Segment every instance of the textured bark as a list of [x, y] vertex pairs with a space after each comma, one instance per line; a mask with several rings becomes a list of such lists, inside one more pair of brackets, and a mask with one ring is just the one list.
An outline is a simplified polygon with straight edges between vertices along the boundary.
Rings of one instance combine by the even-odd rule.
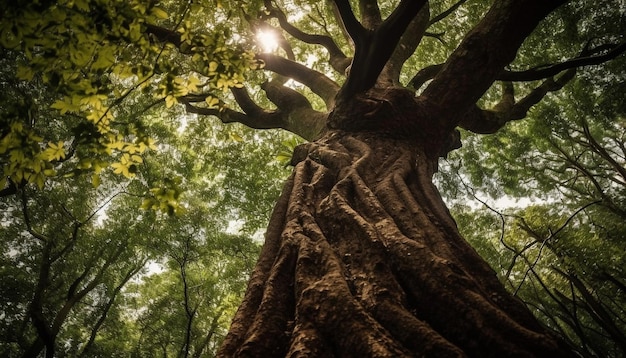
[[[390, 16], [382, 20], [375, 1], [360, 1], [362, 22], [358, 21], [348, 0], [334, 0], [336, 13], [355, 48], [355, 56], [342, 89], [323, 92], [327, 86], [308, 79], [326, 101], [328, 113], [320, 113], [315, 122], [325, 121], [321, 138], [297, 148], [294, 154], [294, 169], [271, 218], [264, 247], [245, 296], [219, 354], [226, 357], [465, 357], [566, 357], [572, 353], [542, 328], [524, 305], [505, 290], [494, 273], [461, 236], [432, 181], [439, 157], [460, 146], [457, 128], [459, 123], [482, 130], [496, 130], [527, 108], [518, 103], [533, 105], [534, 97], [515, 102], [511, 87], [505, 92], [496, 117], [477, 108], [476, 103], [515, 56], [520, 45], [542, 19], [565, 0], [546, 2], [538, 0], [503, 0], [495, 2], [488, 13], [454, 50], [447, 62], [422, 78], [434, 77], [419, 97], [396, 85], [394, 65], [400, 66], [425, 32], [428, 9], [423, 1], [402, 0]], [[293, 115], [293, 100], [288, 100], [281, 95], [267, 95], [280, 108]]]
[[431, 180], [437, 157], [416, 139], [370, 132], [351, 133], [333, 129], [319, 140], [298, 148], [294, 156], [298, 161], [275, 209], [266, 236], [266, 242], [246, 294], [220, 352], [220, 356], [253, 357], [400, 357], [405, 356], [556, 357], [569, 355], [555, 339], [545, 333], [523, 304], [507, 293], [493, 272], [459, 234], [455, 224]]

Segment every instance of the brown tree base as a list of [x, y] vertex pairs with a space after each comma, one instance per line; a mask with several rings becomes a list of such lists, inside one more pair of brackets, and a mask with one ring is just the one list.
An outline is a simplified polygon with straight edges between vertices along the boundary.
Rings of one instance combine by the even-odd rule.
[[266, 236], [266, 242], [246, 294], [220, 352], [220, 356], [235, 357], [519, 357], [553, 357], [570, 356], [567, 350], [543, 330], [523, 304], [506, 292], [493, 271], [459, 234], [455, 224], [431, 180], [437, 160], [407, 140], [382, 138], [364, 133], [356, 135], [336, 131], [302, 149], [306, 152], [288, 181], [273, 214]]

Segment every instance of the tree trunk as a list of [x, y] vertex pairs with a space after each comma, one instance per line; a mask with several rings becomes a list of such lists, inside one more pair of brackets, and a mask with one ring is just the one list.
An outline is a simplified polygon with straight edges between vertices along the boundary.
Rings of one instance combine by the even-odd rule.
[[493, 271], [459, 234], [456, 225], [431, 180], [436, 166], [437, 156], [429, 155], [411, 140], [384, 138], [375, 133], [350, 134], [342, 131], [332, 131], [319, 140], [299, 148], [301, 160], [288, 181], [273, 214], [266, 236], [266, 242], [246, 294], [220, 352], [220, 356], [293, 357], [398, 357], [405, 356], [550, 357], [569, 356], [568, 351], [542, 329], [524, 305], [505, 291]]

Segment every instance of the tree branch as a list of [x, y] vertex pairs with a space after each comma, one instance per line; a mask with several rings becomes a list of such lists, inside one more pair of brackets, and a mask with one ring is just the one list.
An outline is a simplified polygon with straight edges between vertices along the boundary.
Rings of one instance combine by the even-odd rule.
[[363, 43], [366, 39], [368, 30], [360, 24], [353, 12], [350, 4], [348, 0], [335, 0], [333, 1], [340, 16], [341, 21], [348, 34], [355, 43], [355, 47], [359, 47], [364, 45]]
[[284, 128], [309, 140], [316, 139], [321, 133], [326, 124], [326, 114], [321, 112], [315, 111], [306, 97], [300, 93], [288, 87], [270, 82], [266, 82], [262, 87], [268, 98], [277, 106], [285, 124]]
[[460, 0], [449, 8], [436, 16], [429, 21], [429, 26], [444, 19], [455, 11], [468, 0]]
[[501, 101], [491, 109], [484, 110], [475, 105], [461, 117], [458, 123], [460, 127], [478, 134], [489, 134], [494, 133], [504, 126], [508, 122], [525, 118], [530, 108], [539, 102], [547, 93], [559, 90], [575, 76], [575, 69], [571, 69], [567, 71], [556, 80], [551, 78], [546, 80], [539, 86], [533, 90], [527, 95], [517, 102], [515, 102], [512, 85], [509, 83], [504, 83], [503, 96]]
[[21, 195], [22, 203], [22, 211], [27, 231], [34, 237], [39, 240], [43, 242], [49, 243], [50, 239], [46, 236], [37, 232], [33, 229], [28, 211], [27, 203], [27, 199], [25, 191], [22, 191], [22, 197]]
[[291, 78], [303, 84], [311, 89], [316, 94], [320, 96], [328, 108], [333, 108], [336, 94], [338, 93], [339, 87], [335, 82], [323, 74], [298, 63], [276, 55], [264, 53], [266, 54], [258, 54], [257, 58], [261, 60], [265, 63], [265, 69], [286, 77]]
[[349, 66], [351, 59], [347, 57], [331, 37], [322, 35], [310, 34], [304, 32], [289, 23], [286, 16], [283, 11], [271, 5], [271, 1], [266, 0], [265, 5], [271, 15], [279, 21], [280, 27], [293, 37], [308, 44], [322, 45], [328, 52], [330, 57], [329, 62], [331, 65], [337, 72], [344, 73], [346, 68]]
[[598, 154], [602, 158], [623, 178], [617, 181], [623, 185], [626, 180], [626, 170], [621, 163], [618, 163], [609, 153], [595, 138], [590, 131], [588, 123], [584, 116], [582, 118], [582, 125], [584, 134], [592, 148], [592, 150]]
[[427, 1], [422, 8], [412, 20], [405, 31], [387, 63], [381, 73], [381, 80], [387, 81], [392, 85], [399, 85], [400, 74], [404, 64], [413, 54], [425, 35], [428, 24], [430, 13], [430, 9]]
[[436, 65], [431, 65], [423, 68], [415, 74], [413, 78], [409, 81], [408, 85], [416, 91], [420, 89], [423, 85], [423, 84], [432, 79], [440, 72], [444, 65], [445, 64], [434, 64]]
[[147, 262], [147, 259], [142, 259], [142, 261], [137, 263], [130, 269], [122, 279], [120, 283], [114, 288], [109, 298], [103, 308], [99, 318], [96, 322], [94, 326], [92, 327], [90, 336], [88, 340], [83, 347], [81, 351], [81, 356], [86, 356], [86, 353], [89, 353], [95, 341], [98, 332], [106, 320], [107, 316], [117, 297], [119, 293], [129, 280], [139, 272], [144, 267]]
[[204, 102], [205, 95], [193, 95], [179, 98], [180, 103], [185, 104], [187, 112], [202, 115], [209, 115], [217, 117], [224, 123], [240, 123], [255, 129], [270, 129], [281, 128], [298, 135], [308, 140], [313, 140], [319, 135], [324, 127], [326, 114], [314, 110], [304, 96], [292, 89], [270, 82], [262, 86], [270, 100], [276, 104], [279, 109], [273, 110], [267, 110], [257, 105], [250, 97], [247, 90], [234, 88], [230, 90], [244, 113], [228, 108], [221, 101], [217, 108], [209, 108], [196, 105], [197, 102]]
[[390, 16], [373, 31], [366, 29], [355, 19], [347, 0], [336, 0], [340, 12], [345, 25], [355, 44], [355, 54], [350, 72], [349, 76], [342, 89], [342, 97], [349, 97], [358, 92], [364, 91], [374, 86], [383, 68], [393, 53], [400, 39], [399, 34], [404, 34], [406, 29], [424, 5], [427, 0], [402, 0]]
[[[528, 70], [515, 72], [516, 71], [502, 71], [497, 78], [498, 80], [513, 81], [531, 81], [538, 80], [554, 76], [562, 71], [574, 68], [600, 64], [612, 60], [626, 51], [626, 42], [619, 44], [605, 44], [589, 50], [584, 49], [578, 57], [562, 62], [546, 66], [535, 67]], [[607, 51], [600, 55], [593, 55], [591, 54]]]
[[[612, 44], [608, 44], [602, 45], [590, 50], [584, 49], [578, 57], [562, 62], [553, 64], [534, 67], [523, 71], [514, 71], [502, 70], [494, 79], [504, 81], [523, 82], [540, 80], [555, 76], [563, 71], [574, 68], [600, 64], [615, 58], [626, 51], [626, 42], [618, 45]], [[434, 78], [443, 68], [444, 64], [436, 64], [422, 68], [409, 82], [410, 86], [417, 90], [426, 82]], [[593, 53], [603, 52], [601, 51], [608, 51], [601, 55], [592, 56]]]
[[376, 0], [359, 0], [359, 10], [361, 17], [361, 21], [364, 27], [368, 29], [373, 30], [377, 27], [382, 23], [382, 18], [378, 4]]
[[146, 28], [146, 32], [155, 36], [160, 42], [170, 43], [174, 45], [178, 48], [181, 48], [182, 42], [180, 34], [172, 30], [155, 25], [151, 24], [145, 24]]
[[[516, 71], [502, 70], [494, 79], [503, 81], [524, 82], [540, 80], [555, 76], [563, 71], [574, 68], [600, 64], [615, 58], [626, 51], [626, 42], [618, 45], [612, 44], [605, 44], [589, 50], [584, 48], [579, 56], [563, 62], [553, 64], [534, 67], [523, 71]], [[428, 81], [434, 78], [441, 70], [445, 64], [436, 64], [422, 68], [408, 83], [413, 89], [418, 90]], [[608, 51], [601, 55], [592, 56], [592, 54], [601, 52]]]
[[462, 113], [474, 107], [476, 102], [492, 84], [505, 66], [512, 62], [520, 46], [535, 28], [539, 22], [566, 0], [545, 1], [541, 0], [504, 0], [495, 2], [481, 21], [463, 40], [434, 79], [421, 95], [439, 109], [436, 116], [442, 119], [443, 128], [453, 128], [459, 120], [458, 113]]
[[218, 117], [223, 123], [240, 123], [254, 129], [263, 129], [284, 128], [285, 125], [279, 112], [264, 112], [263, 115], [248, 115], [223, 106], [223, 103], [220, 104], [220, 108], [210, 108], [202, 107], [191, 104], [191, 101], [187, 100], [184, 98], [179, 98], [179, 101], [184, 104], [187, 112], [202, 115]]
[[275, 104], [276, 104], [280, 111], [290, 112], [298, 108], [312, 109], [311, 105], [307, 98], [302, 94], [292, 89], [281, 84], [276, 84], [273, 82], [266, 82], [261, 87], [265, 92], [268, 98]]
[[[279, 96], [276, 88], [265, 87], [270, 91], [274, 91], [275, 95], [268, 94], [269, 98], [279, 106], [277, 111], [267, 111], [260, 107], [252, 100], [244, 89], [230, 89], [244, 113], [228, 108], [221, 101], [216, 108], [203, 107], [195, 104], [204, 100], [208, 95], [194, 94], [178, 98], [180, 102], [184, 104], [187, 111], [194, 114], [216, 116], [224, 123], [231, 123], [238, 122], [255, 129], [264, 129], [281, 128], [310, 139], [317, 137], [323, 127], [324, 121], [321, 114], [311, 109], [310, 103], [302, 96], [296, 97], [286, 86]], [[278, 75], [293, 79], [305, 85], [322, 98], [328, 108], [333, 108], [335, 96], [339, 90], [339, 86], [333, 81], [321, 73], [295, 62], [276, 55], [266, 54], [257, 54], [257, 58], [265, 63], [264, 69], [274, 72]], [[179, 35], [173, 31], [150, 25], [147, 30], [161, 41], [167, 41], [176, 45], [181, 43]], [[301, 118], [303, 123], [295, 123], [294, 118], [302, 116], [306, 114], [306, 118]], [[299, 112], [299, 116], [294, 115]]]

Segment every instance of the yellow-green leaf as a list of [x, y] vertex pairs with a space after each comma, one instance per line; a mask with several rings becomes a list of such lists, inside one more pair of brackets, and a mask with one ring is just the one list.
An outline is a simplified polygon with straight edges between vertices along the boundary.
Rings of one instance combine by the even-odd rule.
[[165, 99], [166, 104], [166, 108], [170, 108], [175, 104], [177, 103], [177, 99], [173, 96], [172, 95], [168, 95]]
[[218, 98], [212, 97], [210, 96], [205, 99], [205, 100], [208, 105], [208, 108], [213, 109], [214, 109], [218, 108], [219, 102], [220, 102]]
[[118, 163], [114, 163], [111, 165], [114, 169], [114, 173], [117, 174], [121, 174], [128, 178], [131, 178], [135, 175], [129, 171], [130, 167], [130, 165], [117, 162]]
[[33, 79], [34, 73], [31, 67], [22, 65], [20, 64], [17, 69], [16, 76], [20, 79], [24, 80], [29, 81]]
[[167, 19], [168, 17], [168, 13], [163, 10], [157, 7], [153, 7], [155, 8], [152, 8], [151, 13], [156, 17], [162, 19]]
[[143, 163], [143, 158], [142, 160], [141, 156], [137, 155], [132, 155], [131, 158], [133, 162], [138, 163]]
[[44, 155], [47, 160], [59, 160], [66, 157], [65, 156], [64, 142], [60, 141], [57, 143], [49, 142], [48, 145], [49, 147], [44, 151]]
[[242, 137], [236, 133], [232, 132], [230, 132], [229, 135], [230, 139], [231, 139], [237, 142], [242, 142], [244, 140], [243, 137]]
[[37, 173], [35, 176], [30, 178], [30, 180], [36, 184], [39, 189], [43, 189], [45, 182], [44, 175], [41, 173]]
[[92, 176], [92, 185], [95, 189], [96, 188], [100, 185], [101, 181], [100, 180], [100, 175], [94, 173]]

